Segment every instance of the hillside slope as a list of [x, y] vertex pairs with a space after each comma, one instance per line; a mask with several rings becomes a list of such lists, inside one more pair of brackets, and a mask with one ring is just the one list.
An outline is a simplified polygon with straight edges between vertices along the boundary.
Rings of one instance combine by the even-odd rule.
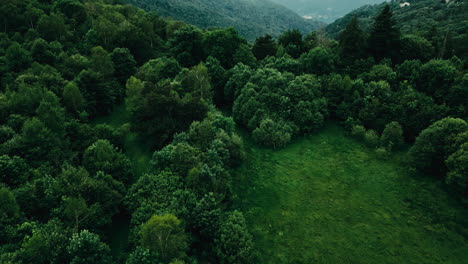
[[302, 16], [330, 23], [343, 16], [355, 9], [367, 4], [375, 4], [383, 2], [385, 0], [355, 0], [351, 1], [347, 0], [329, 0], [325, 1], [321, 0], [272, 0], [275, 2], [283, 5], [289, 8], [297, 13]]
[[171, 17], [203, 28], [214, 27], [235, 27], [242, 35], [251, 40], [261, 35], [268, 34], [275, 36], [289, 29], [296, 28], [303, 32], [310, 32], [320, 27], [321, 23], [311, 20], [304, 19], [292, 11], [280, 5], [274, 3], [268, 0], [127, 0], [127, 2], [148, 11], [155, 11], [162, 16]]
[[[466, 38], [466, 34], [468, 31], [467, 4], [468, 0], [452, 0], [448, 2], [437, 0], [408, 0], [410, 6], [401, 7], [399, 2], [389, 3], [393, 12], [395, 20], [402, 33], [424, 33], [430, 31], [434, 26], [440, 31], [450, 31], [452, 35], [459, 35]], [[327, 26], [326, 31], [332, 36], [337, 37], [355, 15], [358, 18], [363, 29], [368, 30], [372, 25], [373, 19], [382, 9], [386, 3], [375, 5], [366, 5], [351, 12], [342, 18]]]

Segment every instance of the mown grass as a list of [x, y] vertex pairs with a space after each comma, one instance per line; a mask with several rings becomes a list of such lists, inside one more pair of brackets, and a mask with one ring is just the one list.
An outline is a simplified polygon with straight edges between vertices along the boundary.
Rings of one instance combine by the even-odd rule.
[[336, 125], [330, 124], [320, 132], [297, 140], [284, 149], [272, 150], [261, 148], [253, 144], [250, 139], [246, 139], [247, 158], [243, 165], [234, 172], [235, 191], [237, 195], [236, 205], [246, 216], [249, 227], [253, 235], [258, 255], [257, 263], [415, 263], [468, 263], [468, 211], [448, 194], [439, 180], [413, 173], [404, 165], [405, 153], [397, 153], [385, 160], [378, 158], [374, 151], [346, 136], [342, 129]]

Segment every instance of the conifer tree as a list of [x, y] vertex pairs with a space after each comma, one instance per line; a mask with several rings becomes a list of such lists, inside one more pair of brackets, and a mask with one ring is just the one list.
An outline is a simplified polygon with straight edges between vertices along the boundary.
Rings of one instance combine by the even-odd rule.
[[372, 31], [370, 35], [368, 44], [370, 53], [378, 60], [389, 58], [393, 60], [397, 60], [400, 47], [400, 31], [395, 27], [395, 23], [392, 18], [392, 13], [390, 9], [389, 5], [386, 5], [382, 11], [375, 19], [374, 25]]
[[341, 58], [346, 62], [352, 62], [353, 60], [361, 58], [363, 56], [363, 52], [365, 45], [365, 37], [363, 31], [360, 29], [357, 17], [353, 17], [353, 18], [341, 35], [339, 40], [340, 54]]

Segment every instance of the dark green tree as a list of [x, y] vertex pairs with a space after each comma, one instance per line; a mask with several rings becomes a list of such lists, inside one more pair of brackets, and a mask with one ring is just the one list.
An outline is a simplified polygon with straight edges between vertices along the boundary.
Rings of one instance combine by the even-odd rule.
[[392, 17], [393, 15], [389, 5], [386, 5], [379, 15], [375, 18], [374, 23], [368, 42], [368, 47], [370, 52], [374, 57], [375, 59], [380, 60], [385, 58], [389, 58], [396, 61], [399, 59], [400, 45], [400, 31], [396, 28]]
[[70, 264], [103, 264], [112, 263], [112, 259], [110, 255], [110, 251], [109, 247], [105, 243], [101, 242], [99, 235], [90, 232], [86, 230], [84, 230], [79, 233], [75, 233], [72, 237], [70, 243], [67, 247], [67, 251], [70, 256]]
[[346, 28], [341, 34], [339, 40], [339, 48], [340, 56], [346, 64], [349, 64], [355, 60], [363, 57], [366, 49], [366, 39], [363, 31], [360, 29], [359, 24], [357, 17], [353, 17], [353, 19], [349, 23]]
[[277, 46], [272, 36], [267, 34], [267, 35], [257, 38], [253, 46], [252, 51], [257, 60], [262, 60], [267, 57], [269, 56], [273, 56], [276, 54], [277, 50]]

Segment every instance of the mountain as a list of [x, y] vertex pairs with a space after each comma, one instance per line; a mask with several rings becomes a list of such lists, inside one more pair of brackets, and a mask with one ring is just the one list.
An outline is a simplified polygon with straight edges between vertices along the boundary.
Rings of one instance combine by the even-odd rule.
[[343, 16], [351, 11], [364, 5], [371, 4], [377, 4], [383, 2], [384, 0], [316, 0], [272, 0], [275, 2], [283, 5], [289, 8], [297, 13], [302, 16], [309, 19], [314, 19], [328, 23], [331, 23], [337, 19]]
[[148, 11], [156, 11], [159, 15], [176, 19], [204, 28], [215, 27], [233, 27], [237, 29], [239, 33], [250, 40], [265, 34], [276, 36], [289, 29], [298, 29], [304, 33], [316, 30], [323, 24], [314, 20], [305, 19], [284, 6], [272, 2], [268, 0], [127, 0], [127, 2]]

